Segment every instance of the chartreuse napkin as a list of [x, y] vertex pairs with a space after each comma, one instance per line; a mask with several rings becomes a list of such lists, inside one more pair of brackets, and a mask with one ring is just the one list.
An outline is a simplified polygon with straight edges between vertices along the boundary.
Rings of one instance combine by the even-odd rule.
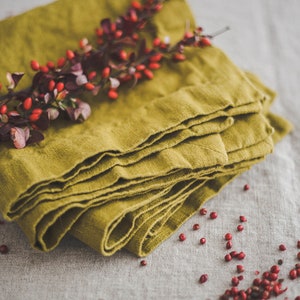
[[[92, 107], [92, 116], [83, 124], [71, 124], [64, 121], [52, 125], [45, 135], [45, 140], [37, 144], [18, 150], [4, 143], [0, 144], [0, 209], [3, 216], [18, 223], [33, 247], [46, 251], [54, 249], [68, 232], [104, 255], [111, 255], [124, 247], [138, 256], [147, 255], [169, 236], [207, 200], [220, 191], [228, 182], [263, 159], [273, 150], [274, 144], [292, 128], [287, 121], [269, 112], [269, 108], [275, 96], [274, 92], [266, 87], [253, 75], [245, 73], [235, 66], [220, 49], [209, 47], [202, 49], [186, 49], [187, 60], [181, 63], [163, 62], [163, 67], [155, 72], [155, 79], [139, 83], [134, 89], [122, 88], [118, 100], [110, 101], [102, 93], [95, 97], [83, 95]], [[0, 70], [2, 78], [6, 72], [24, 71], [28, 74], [22, 85], [27, 86], [32, 75], [28, 66], [31, 59], [42, 61], [53, 60], [63, 55], [66, 49], [77, 49], [77, 41], [83, 37], [93, 40], [93, 32], [100, 19], [108, 17], [114, 19], [124, 12], [130, 1], [60, 0], [50, 5], [38, 8], [19, 16], [0, 22], [1, 52]], [[193, 18], [184, 0], [170, 0], [152, 21], [152, 28], [157, 36], [163, 37], [167, 35], [175, 42], [182, 36], [186, 20], [194, 24]]]

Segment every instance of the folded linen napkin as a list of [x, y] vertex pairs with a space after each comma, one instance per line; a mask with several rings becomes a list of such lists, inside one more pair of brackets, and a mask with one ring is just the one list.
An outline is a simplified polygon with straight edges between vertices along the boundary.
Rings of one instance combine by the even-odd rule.
[[[212, 47], [203, 49], [186, 49], [187, 62], [179, 64], [165, 62], [152, 81], [144, 82], [130, 90], [123, 88], [117, 101], [111, 102], [102, 95], [96, 97], [86, 96], [92, 107], [92, 116], [83, 124], [72, 125], [62, 122], [51, 127], [46, 133], [45, 141], [21, 150], [12, 149], [6, 144], [0, 145], [0, 166], [3, 171], [0, 175], [1, 211], [3, 216], [18, 223], [34, 247], [46, 251], [55, 248], [68, 231], [104, 255], [111, 255], [124, 247], [139, 256], [147, 255], [172, 233], [205, 202], [235, 177], [261, 160], [273, 150], [273, 143], [286, 134], [291, 128], [290, 124], [281, 118], [268, 112], [275, 95], [254, 76], [243, 72], [232, 63], [221, 50]], [[130, 1], [79, 1], [61, 0], [52, 4], [4, 21], [0, 23], [0, 33], [3, 38], [0, 50], [6, 61], [1, 61], [1, 70], [9, 71], [24, 70], [31, 74], [24, 62], [29, 62], [33, 57], [42, 61], [61, 56], [67, 48], [75, 48], [77, 40], [85, 36], [92, 39], [87, 33], [98, 24], [99, 19], [106, 17], [114, 18], [123, 12]], [[193, 25], [193, 19], [185, 0], [173, 0], [165, 3], [165, 8], [153, 20], [153, 27], [159, 36], [169, 35], [175, 42], [181, 35], [187, 18]]]

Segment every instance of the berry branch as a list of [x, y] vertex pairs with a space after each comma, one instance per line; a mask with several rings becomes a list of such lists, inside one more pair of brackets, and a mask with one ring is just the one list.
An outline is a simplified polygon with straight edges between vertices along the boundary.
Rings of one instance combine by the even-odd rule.
[[109, 98], [113, 100], [118, 98], [118, 87], [127, 82], [131, 82], [134, 87], [140, 80], [145, 79], [151, 80], [154, 76], [153, 71], [160, 68], [162, 59], [171, 59], [175, 62], [185, 61], [184, 49], [186, 46], [201, 47], [210, 46], [212, 37], [228, 29], [223, 30], [212, 35], [204, 35], [201, 27], [196, 28], [192, 33], [188, 27], [182, 39], [172, 46], [167, 36], [164, 41], [157, 37], [153, 39], [151, 48], [147, 47], [145, 38], [143, 38], [142, 33], [146, 25], [153, 15], [161, 10], [163, 6], [163, 0], [146, 0], [143, 4], [137, 1], [133, 1], [125, 14], [113, 22], [109, 18], [101, 20], [100, 25], [96, 30], [96, 46], [93, 46], [85, 37], [79, 41], [79, 50], [67, 50], [64, 56], [58, 59], [56, 63], [49, 61], [45, 65], [41, 65], [35, 60], [31, 60], [31, 68], [36, 72], [32, 80], [31, 86], [23, 90], [15, 91], [18, 84], [25, 73], [7, 73], [8, 91], [5, 95], [0, 96], [0, 142], [11, 140], [16, 148], [23, 148], [27, 145], [41, 141], [45, 138], [41, 132], [50, 126], [50, 122], [66, 115], [71, 121], [83, 122], [91, 115], [90, 105], [80, 99], [80, 95], [85, 91], [96, 95], [101, 91], [106, 93]]

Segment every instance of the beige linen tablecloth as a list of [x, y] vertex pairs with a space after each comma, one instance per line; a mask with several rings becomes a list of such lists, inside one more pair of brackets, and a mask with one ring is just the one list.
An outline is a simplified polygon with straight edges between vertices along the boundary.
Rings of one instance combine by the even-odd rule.
[[[223, 234], [230, 230], [234, 232], [239, 214], [245, 214], [248, 219], [244, 231], [235, 236], [235, 247], [248, 253], [244, 263], [246, 271], [243, 285], [247, 286], [253, 278], [254, 269], [264, 270], [276, 262], [278, 258], [284, 258], [286, 263], [282, 268], [284, 273], [295, 261], [295, 243], [300, 237], [298, 186], [299, 178], [299, 143], [298, 122], [300, 114], [298, 108], [299, 89], [298, 85], [299, 71], [298, 55], [299, 49], [299, 22], [297, 16], [300, 6], [297, 1], [290, 1], [286, 5], [280, 1], [251, 2], [227, 1], [226, 5], [221, 1], [189, 1], [198, 23], [211, 32], [225, 25], [231, 25], [232, 31], [218, 38], [215, 43], [224, 50], [236, 64], [259, 75], [265, 83], [277, 91], [279, 95], [274, 106], [274, 112], [286, 117], [294, 123], [295, 131], [276, 147], [274, 153], [263, 162], [237, 179], [206, 205], [209, 211], [216, 210], [220, 217], [214, 221], [204, 217], [195, 216], [179, 229], [187, 235], [187, 240], [183, 243], [178, 242], [177, 234], [172, 237], [147, 258], [148, 266], [143, 268], [139, 267], [139, 260], [125, 252], [121, 252], [110, 258], [104, 258], [68, 235], [54, 252], [44, 254], [31, 249], [23, 235], [15, 224], [0, 225], [0, 243], [6, 243], [10, 248], [10, 254], [0, 256], [1, 272], [1, 299], [88, 299], [215, 299], [229, 286], [235, 264], [228, 265], [223, 262], [224, 250]], [[8, 2], [3, 3], [2, 19], [11, 13], [21, 12], [21, 6], [17, 6], [17, 1], [13, 2], [14, 7]], [[287, 282], [289, 289], [286, 295], [291, 299], [300, 293], [299, 281], [291, 283]], [[209, 273], [209, 281], [200, 287], [197, 281], [202, 273]], [[289, 249], [284, 253], [277, 253], [279, 243], [285, 243]], [[199, 246], [198, 241], [201, 236], [206, 236], [207, 242], [206, 246]], [[200, 223], [201, 227], [199, 231], [191, 231], [193, 223]], [[249, 183], [251, 188], [246, 192], [242, 191], [244, 183]], [[20, 1], [25, 10], [31, 8]], [[41, 3], [31, 2], [31, 7]]]

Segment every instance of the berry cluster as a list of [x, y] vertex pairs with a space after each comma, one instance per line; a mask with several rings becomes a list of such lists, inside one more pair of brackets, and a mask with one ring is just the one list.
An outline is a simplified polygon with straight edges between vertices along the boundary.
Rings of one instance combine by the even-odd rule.
[[49, 127], [51, 121], [66, 115], [70, 120], [82, 122], [87, 119], [91, 113], [90, 105], [80, 99], [83, 92], [89, 92], [96, 96], [102, 90], [111, 99], [117, 99], [119, 86], [129, 81], [133, 87], [142, 79], [150, 79], [154, 77], [153, 71], [161, 67], [162, 59], [172, 59], [175, 63], [185, 60], [184, 50], [185, 46], [203, 47], [211, 45], [212, 35], [202, 35], [202, 27], [196, 28], [193, 32], [187, 29], [182, 39], [171, 46], [168, 36], [163, 40], [157, 37], [153, 39], [152, 46], [148, 47], [142, 33], [147, 32], [146, 25], [153, 15], [162, 9], [164, 0], [145, 0], [143, 4], [137, 1], [133, 1], [125, 14], [113, 22], [109, 18], [101, 20], [100, 25], [96, 30], [96, 46], [93, 46], [85, 37], [79, 41], [79, 49], [75, 51], [68, 49], [63, 57], [59, 58], [57, 62], [49, 61], [44, 65], [35, 60], [31, 60], [31, 67], [36, 73], [33, 78], [31, 86], [16, 93], [15, 89], [25, 73], [7, 73], [8, 85], [8, 93], [0, 97], [0, 141], [12, 140], [16, 148], [22, 148], [29, 144], [41, 141], [44, 137], [41, 132]]

